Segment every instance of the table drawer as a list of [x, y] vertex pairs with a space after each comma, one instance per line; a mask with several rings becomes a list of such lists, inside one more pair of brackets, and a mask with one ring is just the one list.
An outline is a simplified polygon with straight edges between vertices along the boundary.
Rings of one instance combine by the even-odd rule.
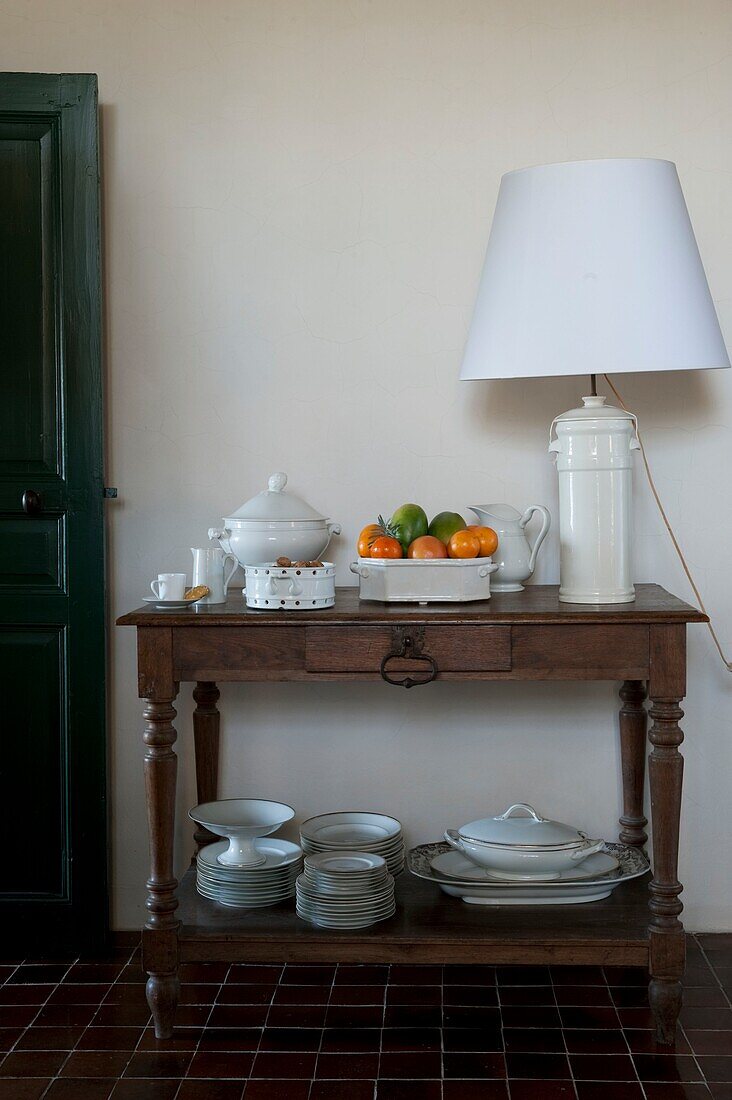
[[[433, 657], [439, 672], [506, 671], [511, 669], [511, 628], [507, 626], [450, 626], [404, 623], [397, 626], [363, 626], [358, 628], [334, 626], [309, 626], [306, 631], [305, 668], [311, 672], [379, 672], [382, 659], [396, 647], [398, 629], [413, 634], [417, 630], [423, 631], [422, 652]], [[394, 660], [389, 664], [393, 671], [424, 671], [424, 664], [404, 659]]]

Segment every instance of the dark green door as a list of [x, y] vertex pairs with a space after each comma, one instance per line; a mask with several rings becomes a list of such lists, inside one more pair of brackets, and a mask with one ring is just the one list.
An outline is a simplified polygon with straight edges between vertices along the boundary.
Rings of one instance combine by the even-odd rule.
[[6, 951], [93, 948], [104, 940], [107, 922], [106, 856], [104, 562], [97, 100], [97, 80], [91, 75], [0, 74], [0, 688], [0, 800], [4, 825], [3, 872], [0, 878], [0, 910]]

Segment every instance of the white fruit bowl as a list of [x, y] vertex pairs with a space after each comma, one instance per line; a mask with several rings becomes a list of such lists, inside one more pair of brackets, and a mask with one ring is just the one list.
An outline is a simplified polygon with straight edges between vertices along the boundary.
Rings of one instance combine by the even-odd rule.
[[490, 575], [499, 569], [490, 557], [466, 559], [396, 559], [384, 560], [361, 557], [350, 565], [351, 572], [359, 576], [359, 594], [361, 599], [385, 602], [464, 602], [490, 599]]
[[241, 868], [258, 866], [266, 862], [266, 854], [257, 850], [254, 843], [255, 839], [269, 835], [292, 818], [295, 812], [291, 806], [271, 800], [245, 799], [227, 799], [201, 804], [189, 810], [189, 817], [216, 835], [229, 839], [229, 847], [216, 858], [221, 865]]

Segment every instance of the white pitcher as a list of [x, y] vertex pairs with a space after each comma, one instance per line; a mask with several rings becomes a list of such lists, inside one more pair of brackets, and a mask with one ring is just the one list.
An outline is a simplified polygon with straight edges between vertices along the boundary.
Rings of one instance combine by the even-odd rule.
[[[238, 563], [233, 554], [227, 554], [219, 547], [206, 547], [202, 548], [190, 548], [193, 556], [193, 586], [204, 585], [209, 588], [209, 595], [203, 598], [199, 603], [212, 605], [225, 603], [229, 583], [237, 567]], [[232, 564], [227, 576], [225, 574], [225, 567], [227, 560]]]
[[[498, 548], [492, 559], [500, 566], [491, 579], [491, 592], [518, 592], [523, 591], [525, 581], [533, 574], [539, 549], [550, 528], [551, 518], [547, 507], [535, 505], [528, 507], [523, 514], [508, 504], [492, 504], [484, 506], [473, 506], [469, 509], [477, 516], [480, 524], [492, 528], [498, 536]], [[535, 512], [542, 516], [542, 525], [532, 545], [525, 534], [525, 528]]]

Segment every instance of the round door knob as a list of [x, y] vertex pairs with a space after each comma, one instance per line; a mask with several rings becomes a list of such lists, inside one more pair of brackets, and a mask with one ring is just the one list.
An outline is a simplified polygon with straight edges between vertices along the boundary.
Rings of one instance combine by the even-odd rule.
[[28, 489], [24, 491], [22, 498], [22, 507], [25, 513], [29, 515], [39, 514], [42, 510], [42, 499], [40, 493], [32, 489]]

